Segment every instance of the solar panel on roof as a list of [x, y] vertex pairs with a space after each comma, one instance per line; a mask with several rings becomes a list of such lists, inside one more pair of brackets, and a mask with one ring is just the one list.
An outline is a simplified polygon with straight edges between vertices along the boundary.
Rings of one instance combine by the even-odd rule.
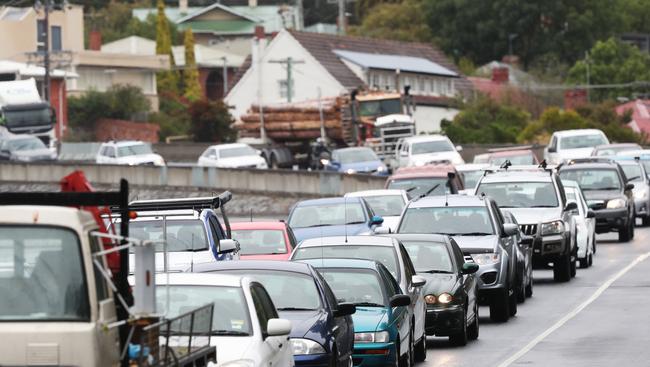
[[457, 73], [446, 68], [425, 58], [408, 56], [384, 54], [378, 54], [341, 50], [332, 51], [341, 58], [365, 68], [390, 70], [394, 70], [398, 69], [403, 72], [411, 72], [416, 73], [458, 77]]

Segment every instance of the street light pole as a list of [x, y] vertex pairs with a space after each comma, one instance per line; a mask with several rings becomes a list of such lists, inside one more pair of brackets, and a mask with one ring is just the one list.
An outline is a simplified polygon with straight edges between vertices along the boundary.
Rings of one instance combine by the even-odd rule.
[[45, 9], [44, 28], [44, 65], [45, 71], [43, 93], [43, 97], [46, 101], [50, 102], [50, 89], [51, 85], [50, 76], [50, 52], [49, 29], [49, 14], [51, 10], [51, 0], [45, 0], [44, 9]]

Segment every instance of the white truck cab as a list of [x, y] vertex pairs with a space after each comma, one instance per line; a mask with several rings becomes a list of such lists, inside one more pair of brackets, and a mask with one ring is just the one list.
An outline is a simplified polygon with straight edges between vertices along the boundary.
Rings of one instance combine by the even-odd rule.
[[601, 130], [595, 129], [575, 129], [569, 130], [557, 131], [552, 135], [548, 145], [544, 150], [544, 158], [548, 164], [559, 164], [572, 159], [587, 158], [591, 156], [594, 146], [610, 144], [608, 138]]

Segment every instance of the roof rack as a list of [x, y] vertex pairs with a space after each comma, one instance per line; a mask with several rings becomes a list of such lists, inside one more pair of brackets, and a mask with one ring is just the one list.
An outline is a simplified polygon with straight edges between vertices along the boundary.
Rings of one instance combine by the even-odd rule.
[[105, 206], [116, 207], [127, 213], [127, 219], [129, 206], [128, 201], [128, 182], [125, 180], [121, 180], [120, 187], [120, 191], [94, 192], [0, 192], [0, 205], [30, 205], [53, 206], [72, 206], [76, 207], [91, 206]]

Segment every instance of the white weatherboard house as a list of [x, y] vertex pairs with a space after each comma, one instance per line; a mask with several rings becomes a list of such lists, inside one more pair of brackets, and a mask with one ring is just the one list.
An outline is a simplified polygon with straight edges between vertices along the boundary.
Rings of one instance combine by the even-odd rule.
[[234, 108], [232, 114], [238, 119], [254, 104], [268, 105], [288, 102], [288, 62], [291, 58], [291, 102], [300, 102], [338, 96], [357, 88], [374, 88], [389, 91], [401, 91], [404, 85], [409, 85], [417, 107], [414, 115], [418, 132], [439, 132], [442, 119], [452, 119], [459, 111], [452, 107], [455, 97], [468, 97], [472, 88], [471, 84], [441, 52], [428, 44], [391, 41], [286, 30], [282, 30], [270, 40], [253, 41], [253, 54], [242, 64], [225, 101]]

